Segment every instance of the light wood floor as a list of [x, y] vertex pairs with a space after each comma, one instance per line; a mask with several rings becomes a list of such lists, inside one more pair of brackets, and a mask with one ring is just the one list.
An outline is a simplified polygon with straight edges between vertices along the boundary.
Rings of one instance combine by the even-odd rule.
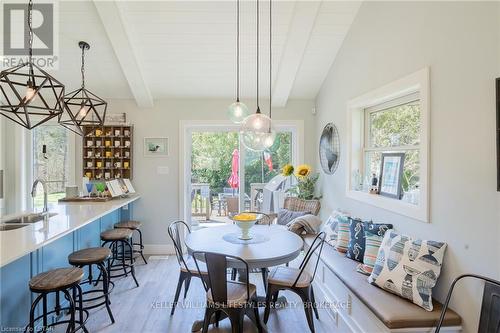
[[[204, 310], [205, 294], [201, 282], [197, 279], [193, 279], [184, 306], [179, 304], [174, 316], [170, 316], [170, 304], [173, 300], [179, 272], [179, 268], [175, 256], [167, 257], [151, 257], [148, 265], [144, 265], [139, 259], [136, 267], [137, 277], [141, 287], [136, 288], [131, 277], [115, 281], [115, 288], [111, 296], [111, 306], [115, 317], [116, 323], [112, 325], [104, 308], [92, 310], [86, 326], [90, 332], [107, 333], [115, 332], [148, 333], [185, 333], [191, 332], [191, 326], [194, 320], [203, 318]], [[269, 332], [310, 332], [300, 300], [297, 296], [289, 292], [284, 292], [289, 304], [287, 308], [272, 310], [267, 326]], [[331, 332], [334, 326], [333, 321], [326, 309], [319, 309], [320, 320], [315, 320], [316, 332]], [[220, 324], [219, 328], [211, 327], [209, 331], [214, 333], [231, 332], [229, 320], [225, 319]], [[260, 274], [252, 274], [251, 281], [257, 285], [258, 295], [264, 295], [263, 287]], [[257, 332], [252, 323], [246, 318], [244, 333]], [[259, 312], [263, 317], [263, 308]]]

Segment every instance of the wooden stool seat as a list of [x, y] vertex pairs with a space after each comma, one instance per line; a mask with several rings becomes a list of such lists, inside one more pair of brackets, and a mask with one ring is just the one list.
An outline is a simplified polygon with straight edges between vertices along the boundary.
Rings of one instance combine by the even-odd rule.
[[68, 260], [71, 265], [83, 265], [96, 264], [101, 263], [108, 259], [111, 255], [111, 249], [104, 247], [95, 247], [93, 248], [89, 248], [77, 251], [72, 253], [68, 256]]
[[84, 275], [84, 271], [80, 268], [72, 267], [70, 268], [60, 268], [41, 273], [33, 277], [29, 282], [29, 286], [31, 291], [44, 293], [66, 289], [67, 289], [75, 285], [79, 284]]
[[101, 232], [100, 236], [102, 241], [109, 241], [122, 240], [129, 239], [132, 237], [133, 231], [130, 229], [120, 228], [116, 228], [118, 229], [113, 229]]
[[142, 225], [142, 223], [138, 221], [131, 220], [129, 221], [123, 221], [115, 224], [114, 227], [117, 228], [122, 228], [136, 230], [134, 229], [139, 229]]

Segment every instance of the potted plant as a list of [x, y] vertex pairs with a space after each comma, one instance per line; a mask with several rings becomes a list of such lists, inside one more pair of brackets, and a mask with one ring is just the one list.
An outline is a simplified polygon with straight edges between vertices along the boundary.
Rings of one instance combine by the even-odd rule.
[[282, 169], [282, 175], [286, 177], [292, 177], [296, 180], [287, 191], [288, 193], [301, 199], [308, 200], [317, 200], [321, 198], [316, 196], [315, 195], [315, 188], [319, 177], [318, 173], [312, 173], [312, 167], [306, 164], [299, 165], [295, 168], [290, 164], [286, 164]]

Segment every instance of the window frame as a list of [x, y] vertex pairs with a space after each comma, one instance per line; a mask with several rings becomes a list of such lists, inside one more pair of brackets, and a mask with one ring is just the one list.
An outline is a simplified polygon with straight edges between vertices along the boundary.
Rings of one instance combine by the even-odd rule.
[[[414, 73], [351, 100], [347, 103], [347, 126], [348, 132], [346, 186], [346, 197], [363, 202], [389, 211], [425, 222], [429, 222], [429, 158], [430, 136], [430, 97], [429, 68], [427, 67]], [[392, 106], [401, 105], [400, 101], [407, 97], [411, 98], [417, 93], [420, 101], [420, 135], [418, 147], [420, 166], [419, 182], [420, 196], [418, 205], [413, 204], [390, 198], [359, 191], [353, 190], [353, 176], [357, 169], [364, 178], [366, 157], [365, 148], [374, 151], [380, 150], [391, 151], [411, 147], [399, 146], [384, 148], [367, 148], [367, 141], [369, 137], [367, 122], [367, 115], [370, 110], [382, 110]], [[411, 150], [415, 149], [412, 144]]]
[[[65, 129], [68, 138], [67, 142], [68, 146], [68, 166], [67, 185], [72, 185], [76, 184], [76, 134], [69, 130]], [[30, 153], [28, 158], [29, 174], [30, 183], [28, 184], [30, 191], [32, 185], [36, 179], [34, 173], [35, 152], [34, 149], [34, 134], [35, 128], [29, 132], [29, 151]], [[57, 121], [51, 120], [39, 126], [60, 126]], [[34, 200], [30, 196], [28, 200], [28, 205], [30, 209], [34, 209]]]

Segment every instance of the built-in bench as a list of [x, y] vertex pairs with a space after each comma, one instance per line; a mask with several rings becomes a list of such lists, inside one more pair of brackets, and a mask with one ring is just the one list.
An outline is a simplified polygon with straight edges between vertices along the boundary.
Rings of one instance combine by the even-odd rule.
[[[332, 246], [325, 243], [314, 284], [316, 294], [321, 295], [316, 299], [337, 305], [329, 309], [337, 325], [334, 332], [432, 332], [438, 321], [442, 307], [440, 303], [434, 301], [434, 310], [430, 312], [410, 302], [368, 283], [366, 276], [356, 271], [357, 262], [347, 258], [335, 250]], [[447, 310], [442, 331], [447, 332], [461, 332], [461, 317], [452, 310]], [[306, 235], [304, 238], [306, 251], [314, 239], [315, 235]], [[310, 271], [315, 267], [309, 267]]]

